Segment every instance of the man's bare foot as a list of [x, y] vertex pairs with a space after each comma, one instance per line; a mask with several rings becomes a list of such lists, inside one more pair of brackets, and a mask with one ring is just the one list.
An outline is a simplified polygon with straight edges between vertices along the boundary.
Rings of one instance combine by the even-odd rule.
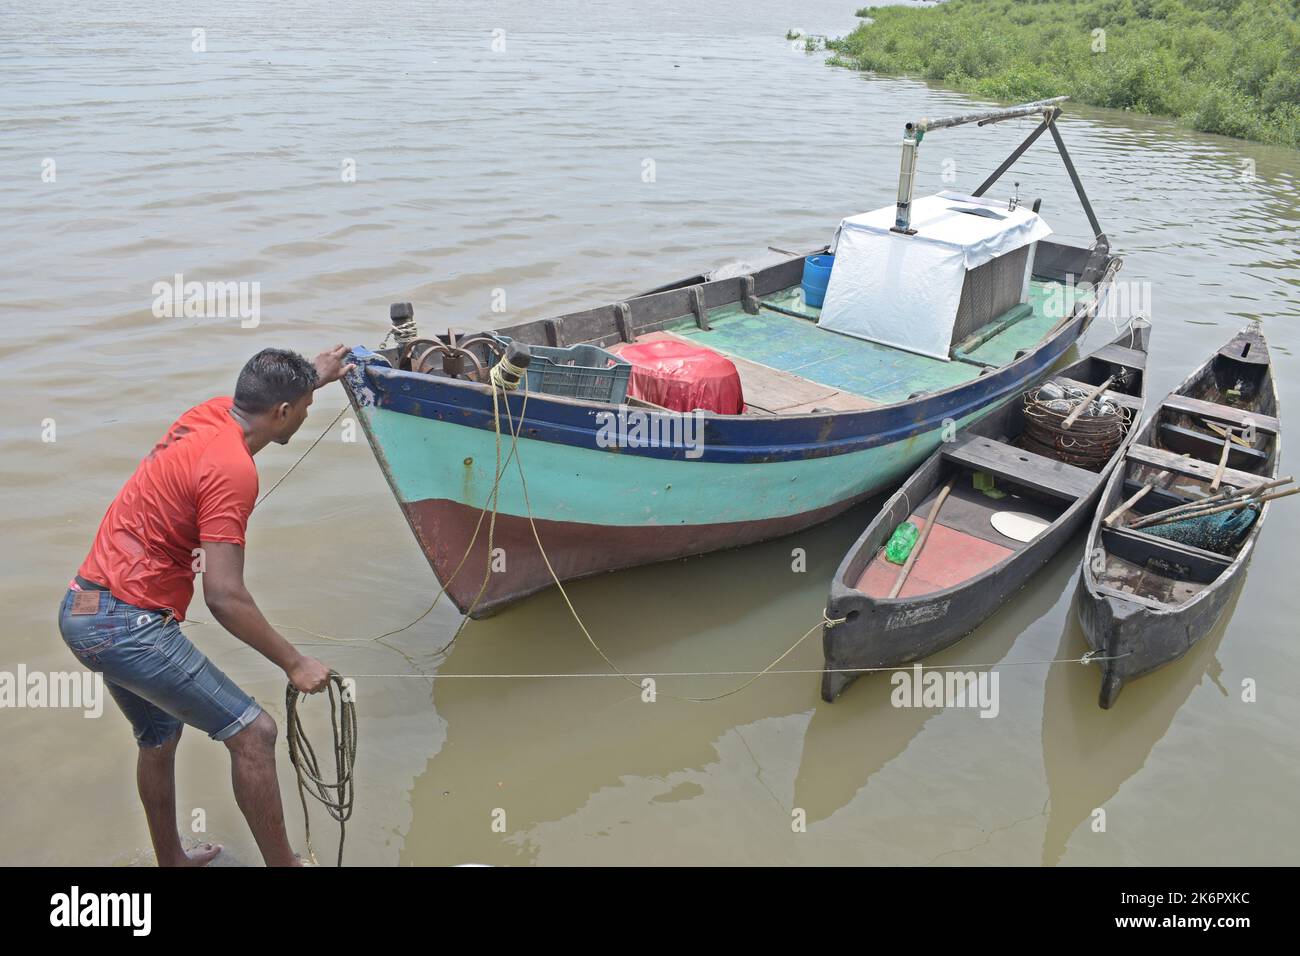
[[183, 856], [172, 862], [163, 865], [181, 867], [201, 867], [206, 865], [223, 851], [222, 844], [214, 844], [205, 842], [197, 844], [191, 849], [183, 851]]

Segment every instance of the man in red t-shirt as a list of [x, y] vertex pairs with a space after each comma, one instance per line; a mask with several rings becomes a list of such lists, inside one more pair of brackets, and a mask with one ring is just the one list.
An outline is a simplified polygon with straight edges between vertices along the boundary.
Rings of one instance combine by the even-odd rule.
[[245, 527], [258, 495], [258, 475], [251, 457], [272, 441], [284, 445], [304, 422], [315, 389], [337, 380], [354, 366], [343, 364], [348, 349], [339, 344], [312, 362], [293, 352], [268, 348], [251, 358], [240, 373], [233, 398], [214, 398], [184, 413], [146, 457], [110, 505], [87, 556], [70, 585], [59, 615], [64, 642], [88, 668], [102, 673], [109, 691], [132, 725], [139, 747], [137, 782], [159, 865], [204, 865], [222, 850], [209, 843], [185, 852], [176, 827], [174, 757], [183, 724], [189, 723], [225, 743], [231, 754], [234, 794], [268, 865], [297, 865], [286, 835], [275, 765], [276, 725], [268, 714], [198, 650], [181, 631], [196, 573], [202, 573], [205, 603], [220, 625], [284, 670], [292, 686], [311, 694], [325, 689], [331, 671], [322, 663], [299, 652], [266, 621], [243, 582]]

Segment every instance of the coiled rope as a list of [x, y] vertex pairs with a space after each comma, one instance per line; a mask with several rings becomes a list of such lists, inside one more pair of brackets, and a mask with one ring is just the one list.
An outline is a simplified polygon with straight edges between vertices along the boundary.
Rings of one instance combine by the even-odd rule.
[[303, 808], [307, 850], [312, 864], [317, 863], [310, 835], [310, 819], [306, 799], [308, 792], [325, 807], [330, 816], [338, 822], [340, 831], [338, 847], [337, 866], [342, 866], [347, 821], [352, 813], [354, 802], [354, 771], [358, 737], [358, 724], [353, 696], [337, 672], [331, 671], [327, 686], [330, 708], [335, 776], [334, 782], [326, 781], [322, 776], [317, 756], [301, 723], [298, 712], [299, 691], [290, 683], [286, 689], [286, 734], [291, 762], [295, 770], [298, 794]]

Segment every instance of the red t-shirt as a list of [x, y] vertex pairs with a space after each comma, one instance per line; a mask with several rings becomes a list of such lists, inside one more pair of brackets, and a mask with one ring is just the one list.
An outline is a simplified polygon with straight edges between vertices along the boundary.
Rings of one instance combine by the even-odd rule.
[[112, 502], [100, 526], [90, 552], [77, 574], [108, 589], [119, 599], [147, 609], [171, 609], [182, 621], [193, 594], [197, 548], [203, 540], [244, 545], [246, 524], [258, 494], [258, 475], [239, 423], [231, 417], [232, 397], [217, 397], [185, 412], [143, 461]]

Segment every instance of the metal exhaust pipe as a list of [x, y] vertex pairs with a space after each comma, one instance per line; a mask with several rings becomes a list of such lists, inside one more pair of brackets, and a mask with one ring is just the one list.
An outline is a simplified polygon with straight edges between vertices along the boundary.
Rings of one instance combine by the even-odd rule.
[[918, 148], [927, 131], [949, 128], [974, 122], [982, 126], [1013, 118], [1042, 113], [1045, 119], [1053, 112], [1059, 113], [1058, 104], [1067, 101], [1069, 96], [1061, 96], [998, 110], [958, 115], [934, 120], [924, 119], [906, 124], [902, 146], [895, 224], [891, 231], [907, 234], [915, 234], [915, 230], [911, 228], [911, 206], [913, 197]]

